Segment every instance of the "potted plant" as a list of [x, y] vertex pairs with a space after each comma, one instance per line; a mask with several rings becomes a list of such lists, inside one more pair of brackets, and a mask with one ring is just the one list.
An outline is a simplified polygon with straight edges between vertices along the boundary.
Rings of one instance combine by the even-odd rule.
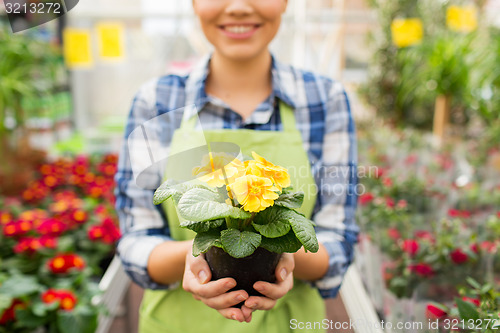
[[196, 232], [192, 250], [195, 257], [206, 252], [206, 259], [212, 271], [212, 278], [233, 277], [237, 282], [236, 289], [244, 289], [251, 295], [261, 295], [251, 287], [258, 280], [275, 282], [275, 269], [282, 252], [294, 253], [304, 246], [306, 251], [317, 252], [319, 248], [314, 228], [314, 223], [295, 210], [301, 207], [305, 193], [292, 191], [290, 184], [290, 177], [287, 169], [273, 164], [252, 151], [253, 159], [243, 162], [228, 153], [210, 153], [202, 158], [201, 166], [193, 168], [193, 173], [197, 178], [197, 182], [176, 184], [171, 178], [163, 183], [154, 193], [154, 203], [159, 204], [172, 197], [181, 219], [181, 226]]

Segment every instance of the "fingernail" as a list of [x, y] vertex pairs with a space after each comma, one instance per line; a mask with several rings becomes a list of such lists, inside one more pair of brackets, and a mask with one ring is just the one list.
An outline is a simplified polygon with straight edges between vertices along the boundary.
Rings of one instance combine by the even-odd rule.
[[200, 272], [198, 276], [199, 282], [203, 284], [207, 279], [207, 275], [204, 270], [200, 271]]
[[283, 281], [284, 280], [285, 280], [287, 276], [287, 272], [285, 268], [284, 267], [281, 271], [280, 275]]
[[236, 282], [232, 281], [226, 283], [227, 288], [234, 288], [236, 286]]
[[255, 309], [257, 305], [256, 303], [252, 303], [246, 306], [251, 309]]
[[237, 320], [236, 315], [234, 314], [230, 317], [234, 320]]
[[247, 298], [245, 297], [244, 296], [240, 294], [240, 296], [239, 294], [236, 298], [236, 300], [240, 302], [245, 300]]

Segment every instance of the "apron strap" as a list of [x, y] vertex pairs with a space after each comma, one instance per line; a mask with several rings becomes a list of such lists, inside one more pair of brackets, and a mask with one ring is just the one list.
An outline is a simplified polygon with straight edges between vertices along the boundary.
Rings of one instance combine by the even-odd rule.
[[[292, 131], [296, 131], [296, 125], [294, 113], [292, 109], [289, 105], [285, 103], [280, 100], [279, 105], [280, 116], [283, 129], [283, 131], [289, 132]], [[194, 129], [196, 125], [198, 118], [198, 113], [195, 113], [194, 115], [188, 118], [184, 116], [181, 122], [180, 129]]]

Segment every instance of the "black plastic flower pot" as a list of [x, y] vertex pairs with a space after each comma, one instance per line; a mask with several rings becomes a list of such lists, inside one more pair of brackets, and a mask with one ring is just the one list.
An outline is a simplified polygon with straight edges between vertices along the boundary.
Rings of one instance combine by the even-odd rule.
[[[216, 247], [212, 247], [206, 252], [205, 257], [208, 263], [212, 273], [212, 280], [216, 280], [227, 277], [235, 278], [237, 285], [229, 291], [238, 290], [245, 290], [251, 296], [264, 296], [253, 288], [254, 283], [258, 281], [262, 281], [274, 283], [276, 280], [275, 270], [281, 255], [281, 254], [271, 252], [263, 248], [258, 247], [253, 254], [247, 257], [241, 258], [235, 258], [226, 253], [223, 249]], [[245, 303], [243, 302], [233, 307], [240, 307]]]

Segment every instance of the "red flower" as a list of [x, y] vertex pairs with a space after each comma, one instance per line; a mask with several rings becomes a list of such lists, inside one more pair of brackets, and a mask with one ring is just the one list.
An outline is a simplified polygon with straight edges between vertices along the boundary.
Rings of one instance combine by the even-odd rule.
[[120, 230], [117, 226], [113, 219], [109, 218], [105, 218], [102, 223], [102, 227], [103, 227], [105, 233], [103, 237], [103, 241], [106, 243], [110, 244], [115, 242], [118, 241], [121, 236]]
[[68, 311], [73, 310], [77, 303], [77, 299], [75, 295], [71, 291], [63, 289], [49, 289], [41, 295], [42, 302], [49, 304], [59, 300], [59, 308]]
[[478, 307], [480, 306], [480, 300], [476, 298], [466, 297], [468, 296], [464, 296], [463, 295], [462, 300], [473, 304]]
[[16, 308], [23, 307], [24, 307], [24, 303], [18, 299], [14, 299], [11, 304], [8, 308], [4, 310], [0, 317], [0, 325], [4, 325], [10, 322], [15, 320], [15, 312]]
[[479, 247], [477, 243], [472, 243], [470, 246], [471, 251], [477, 254], [479, 253]]
[[497, 211], [497, 215], [496, 213], [497, 218], [500, 218], [500, 211], [498, 213]]
[[65, 232], [66, 230], [66, 224], [61, 221], [57, 219], [51, 218], [44, 221], [38, 226], [37, 231], [42, 235], [47, 235], [58, 236]]
[[89, 228], [88, 233], [88, 238], [93, 241], [101, 239], [104, 235], [104, 228], [101, 226], [97, 225]]
[[50, 271], [55, 274], [64, 274], [72, 269], [83, 270], [86, 266], [85, 262], [81, 256], [74, 254], [64, 254], [62, 255], [58, 255], [52, 258], [47, 262], [47, 266]]
[[447, 314], [443, 305], [433, 304], [428, 304], [426, 308], [426, 317], [433, 320], [440, 319], [446, 316]]
[[79, 210], [75, 210], [72, 214], [72, 218], [76, 223], [80, 224], [85, 223], [88, 217], [87, 213], [85, 211], [81, 210], [77, 209]]
[[19, 242], [15, 245], [13, 249], [15, 253], [26, 253], [30, 254], [33, 253], [39, 249], [40, 249], [41, 245], [39, 239], [32, 237], [27, 237], [19, 240]]
[[455, 264], [460, 264], [465, 263], [468, 259], [468, 257], [466, 253], [465, 253], [460, 249], [454, 249], [450, 254], [450, 256], [452, 260]]
[[7, 212], [1, 212], [0, 210], [0, 225], [4, 225], [13, 220], [13, 218], [11, 214]]
[[47, 235], [43, 235], [38, 239], [41, 246], [45, 247], [46, 248], [56, 248], [57, 246], [57, 238], [52, 236]]
[[13, 221], [9, 222], [4, 226], [3, 230], [3, 234], [8, 237], [14, 237], [23, 235], [32, 230], [33, 225], [31, 221], [23, 220], [16, 220], [18, 221]]
[[449, 209], [448, 212], [448, 216], [452, 217], [453, 218], [467, 218], [471, 216], [471, 214], [469, 211], [463, 210], [453, 209]]
[[359, 200], [361, 205], [365, 205], [374, 200], [374, 195], [372, 193], [368, 192], [363, 194], [359, 197]]
[[419, 249], [419, 243], [416, 241], [412, 239], [407, 239], [403, 241], [402, 246], [403, 251], [407, 253], [411, 256], [415, 256]]
[[408, 266], [409, 270], [423, 277], [429, 277], [434, 275], [435, 273], [432, 267], [429, 265], [425, 263], [419, 263], [417, 264], [412, 264]]
[[395, 228], [390, 228], [386, 230], [388, 231], [387, 232], [389, 237], [394, 240], [397, 240], [401, 238], [401, 235], [399, 231]]

